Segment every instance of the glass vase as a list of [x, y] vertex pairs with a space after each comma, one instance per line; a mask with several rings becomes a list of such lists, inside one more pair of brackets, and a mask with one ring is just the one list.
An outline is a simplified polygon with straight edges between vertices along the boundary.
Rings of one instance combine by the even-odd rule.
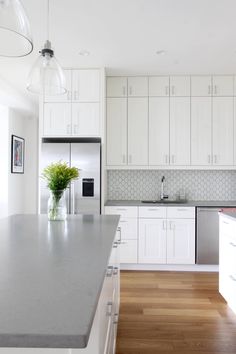
[[48, 220], [53, 221], [61, 221], [66, 220], [67, 214], [67, 210], [66, 206], [65, 195], [64, 190], [53, 190], [55, 191], [50, 191], [50, 196], [48, 202]]

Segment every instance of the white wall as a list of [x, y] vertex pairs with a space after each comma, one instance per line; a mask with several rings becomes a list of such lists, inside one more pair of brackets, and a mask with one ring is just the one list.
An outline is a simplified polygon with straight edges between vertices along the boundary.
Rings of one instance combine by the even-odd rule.
[[16, 135], [25, 139], [25, 149], [24, 170], [24, 174], [15, 174], [11, 173], [11, 168], [10, 164], [11, 160], [11, 149], [9, 149], [8, 183], [8, 211], [9, 215], [21, 213], [36, 213], [37, 209], [37, 163], [38, 159], [37, 148], [37, 120], [34, 118], [11, 108], [9, 110], [9, 120], [8, 143], [9, 147], [11, 144], [11, 136]]
[[8, 132], [9, 131], [8, 120], [8, 114], [9, 116], [8, 108], [3, 106], [0, 106], [0, 160], [0, 218], [4, 217], [8, 215], [8, 177], [9, 155]]

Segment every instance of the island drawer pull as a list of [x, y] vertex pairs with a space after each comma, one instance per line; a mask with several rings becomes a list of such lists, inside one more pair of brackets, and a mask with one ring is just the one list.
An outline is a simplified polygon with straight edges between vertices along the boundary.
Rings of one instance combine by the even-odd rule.
[[236, 244], [232, 242], [229, 243], [229, 244], [234, 247], [236, 247]]
[[113, 275], [118, 275], [119, 268], [118, 267], [114, 267], [113, 271]]
[[107, 277], [112, 277], [113, 273], [113, 266], [108, 266], [106, 274]]
[[232, 275], [230, 275], [229, 278], [235, 282], [236, 282], [236, 277], [235, 277]]
[[112, 310], [113, 304], [110, 300], [107, 304], [107, 309], [106, 314], [107, 316], [111, 316], [112, 314]]
[[113, 248], [117, 248], [118, 246], [121, 242], [119, 241], [118, 243], [116, 240], [113, 244]]
[[118, 324], [118, 322], [119, 314], [117, 313], [114, 314], [114, 319], [113, 324]]

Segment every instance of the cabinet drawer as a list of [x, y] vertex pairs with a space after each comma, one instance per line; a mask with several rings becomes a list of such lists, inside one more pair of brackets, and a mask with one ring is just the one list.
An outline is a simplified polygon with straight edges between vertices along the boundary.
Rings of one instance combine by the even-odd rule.
[[166, 218], [166, 207], [139, 207], [139, 217], [142, 218]]
[[183, 207], [179, 206], [181, 207], [168, 207], [167, 210], [167, 218], [195, 218], [195, 208], [193, 207]]
[[106, 207], [105, 208], [105, 214], [108, 215], [120, 215], [121, 218], [138, 217], [138, 207], [119, 206], [108, 206]]
[[136, 218], [121, 218], [119, 225], [121, 229], [121, 240], [124, 240], [137, 239], [138, 229], [138, 219]]

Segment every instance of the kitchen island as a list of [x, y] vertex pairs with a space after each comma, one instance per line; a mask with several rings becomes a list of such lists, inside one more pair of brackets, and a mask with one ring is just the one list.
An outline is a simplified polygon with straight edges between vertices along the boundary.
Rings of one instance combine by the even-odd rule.
[[[118, 243], [114, 243], [119, 220], [119, 216], [96, 216], [92, 215], [76, 216], [68, 216], [67, 221], [48, 222], [46, 215], [16, 215], [0, 220], [0, 319], [0, 354], [24, 353], [33, 354], [56, 353], [60, 354], [79, 353], [100, 354], [108, 343], [110, 321], [108, 317], [118, 313], [119, 290], [117, 286], [119, 273], [118, 261], [113, 251], [117, 250]], [[114, 299], [114, 286], [116, 282], [116, 298]], [[116, 303], [116, 309], [111, 305]], [[107, 307], [109, 303], [109, 314]], [[71, 350], [67, 348], [78, 348]]]

